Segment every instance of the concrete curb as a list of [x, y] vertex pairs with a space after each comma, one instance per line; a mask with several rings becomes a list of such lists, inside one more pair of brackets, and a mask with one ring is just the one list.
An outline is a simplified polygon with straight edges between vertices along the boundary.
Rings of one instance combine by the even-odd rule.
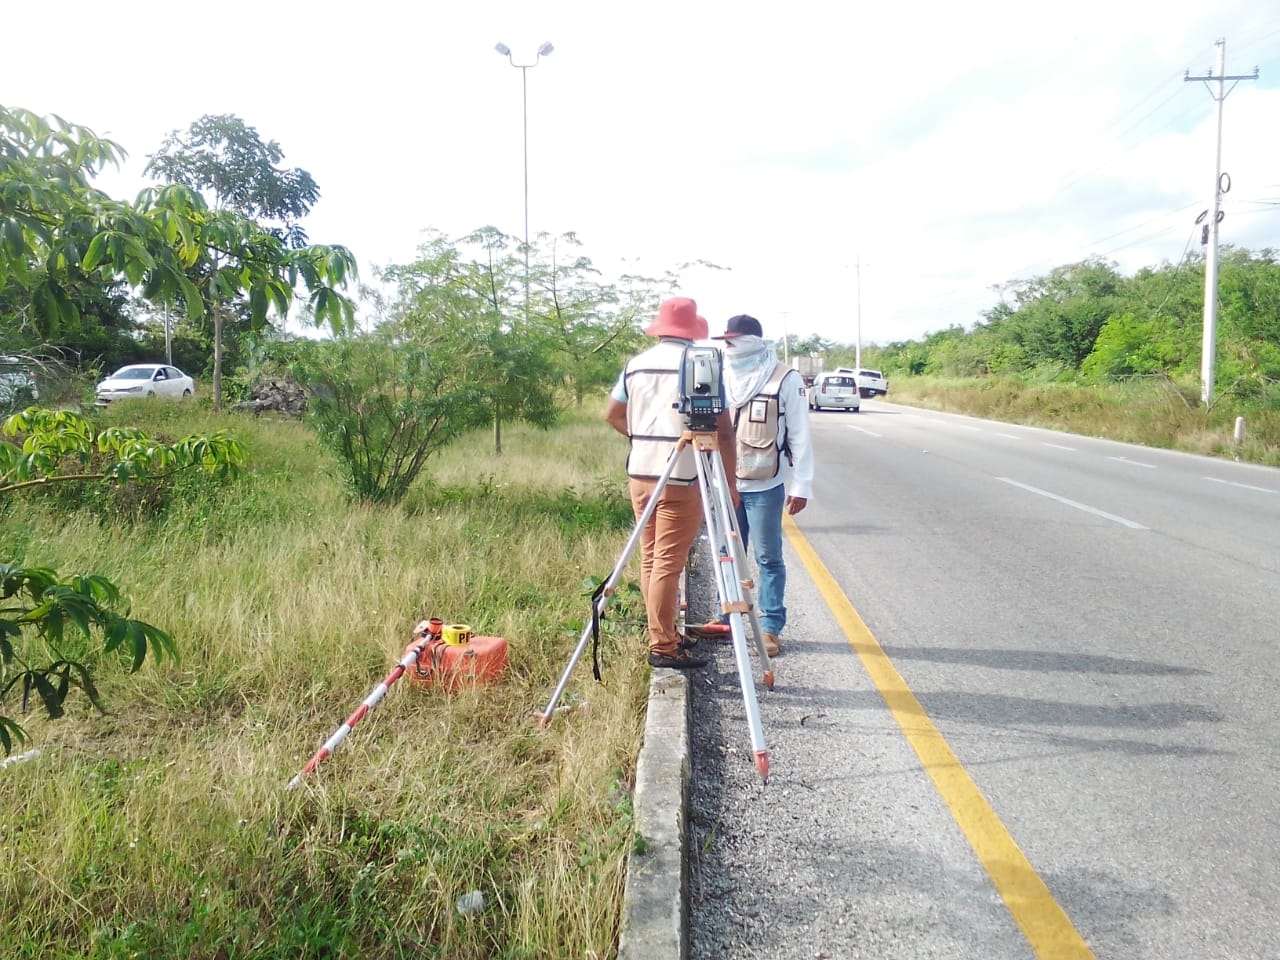
[[688, 953], [687, 924], [687, 896], [688, 880], [685, 852], [688, 831], [687, 816], [691, 761], [689, 678], [676, 670], [654, 669], [652, 676], [643, 741], [637, 761], [633, 808], [637, 842], [628, 859], [619, 936], [618, 960], [684, 960]]

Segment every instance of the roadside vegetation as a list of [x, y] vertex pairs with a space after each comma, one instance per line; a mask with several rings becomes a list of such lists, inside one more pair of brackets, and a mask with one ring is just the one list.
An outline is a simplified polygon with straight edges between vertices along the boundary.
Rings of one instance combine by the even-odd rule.
[[[344, 247], [309, 245], [301, 221], [320, 193], [307, 171], [280, 166], [284, 151], [235, 116], [206, 116], [162, 143], [148, 170], [160, 182], [130, 204], [98, 192], [92, 179], [124, 149], [75, 124], [0, 106], [0, 340], [38, 380], [40, 409], [9, 402], [0, 463], [0, 761], [0, 956], [37, 958], [604, 957], [613, 951], [625, 855], [634, 839], [629, 796], [648, 671], [633, 591], [620, 594], [605, 625], [606, 683], [574, 678], [568, 710], [543, 731], [534, 723], [578, 639], [596, 581], [609, 572], [633, 522], [622, 473], [623, 442], [599, 420], [600, 396], [676, 276], [600, 278], [573, 235], [536, 238], [530, 250], [490, 226], [456, 239], [430, 233], [411, 262], [383, 267], [386, 293], [356, 287], [354, 255]], [[294, 792], [283, 787], [402, 657], [417, 620], [436, 616], [509, 641], [512, 661], [501, 683], [451, 694], [400, 683], [344, 745]], [[100, 371], [168, 355], [200, 379], [198, 403], [118, 403], [94, 412], [90, 388]], [[253, 418], [230, 410], [265, 376], [287, 377], [310, 397], [308, 422]], [[291, 320], [328, 329], [325, 341], [294, 341], [280, 330]]]
[[[341, 470], [303, 423], [225, 417], [196, 407], [156, 409], [141, 402], [112, 408], [107, 415], [161, 433], [230, 431], [247, 455], [242, 475], [234, 481], [197, 480], [154, 513], [131, 502], [95, 502], [72, 511], [55, 496], [7, 498], [0, 526], [0, 552], [18, 561], [100, 572], [123, 584], [130, 602], [173, 637], [180, 658], [142, 666], [85, 647], [107, 714], [73, 693], [60, 720], [34, 712], [22, 718], [33, 757], [0, 770], [0, 955], [18, 958], [95, 957], [606, 957], [613, 950], [626, 851], [632, 842], [629, 791], [641, 727], [647, 673], [640, 613], [623, 601], [606, 624], [604, 683], [596, 684], [583, 664], [568, 688], [572, 709], [540, 731], [531, 714], [543, 708], [590, 612], [588, 579], [609, 573], [632, 522], [619, 467], [623, 450], [591, 406], [551, 432], [513, 426], [498, 457], [483, 432], [440, 453], [431, 481], [414, 487], [398, 506], [364, 505], [350, 496]], [[512, 663], [502, 683], [448, 694], [399, 681], [334, 754], [293, 792], [283, 787], [401, 657], [417, 620], [433, 615], [509, 641]], [[484, 896], [485, 909], [463, 916], [456, 903], [474, 890]]]
[[[603, 958], [614, 954], [625, 857], [637, 845], [629, 799], [645, 696], [643, 617], [632, 589], [618, 592], [604, 626], [605, 683], [577, 671], [563, 712], [543, 731], [534, 723], [579, 637], [594, 585], [610, 571], [633, 523], [622, 471], [626, 444], [599, 419], [600, 400], [660, 299], [679, 287], [679, 275], [601, 277], [573, 234], [521, 242], [489, 226], [455, 238], [430, 232], [410, 262], [382, 267], [378, 291], [358, 287], [352, 251], [308, 243], [303, 220], [321, 193], [305, 169], [280, 167], [284, 151], [235, 116], [206, 116], [159, 145], [148, 171], [159, 181], [130, 204], [107, 197], [91, 181], [124, 150], [78, 125], [0, 106], [0, 353], [35, 371], [40, 408], [9, 398], [0, 443], [0, 827], [0, 956], [20, 958]], [[1007, 286], [979, 323], [864, 350], [863, 365], [885, 370], [893, 400], [1202, 453], [1280, 464], [1280, 268], [1271, 252], [1223, 251], [1217, 389], [1207, 406], [1198, 400], [1201, 258], [1125, 275], [1093, 259]], [[449, 693], [400, 683], [297, 791], [283, 788], [401, 657], [417, 621], [431, 616], [509, 640], [512, 662], [501, 683]], [[93, 411], [90, 385], [104, 369], [167, 357], [200, 380], [198, 403], [122, 402]], [[263, 378], [284, 379], [309, 398], [306, 422], [236, 412]], [[787, 350], [852, 366], [853, 346], [792, 337]], [[327, 329], [323, 341], [287, 337], [285, 320]]]

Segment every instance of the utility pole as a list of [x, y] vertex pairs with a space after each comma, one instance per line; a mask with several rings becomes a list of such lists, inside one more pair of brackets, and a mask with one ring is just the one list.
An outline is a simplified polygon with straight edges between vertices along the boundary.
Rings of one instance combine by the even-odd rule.
[[[1216, 70], [1193, 78], [1187, 70], [1183, 82], [1203, 81], [1217, 105], [1217, 127], [1214, 188], [1211, 209], [1200, 215], [1198, 222], [1208, 219], [1202, 232], [1202, 242], [1206, 247], [1206, 258], [1201, 377], [1201, 401], [1207, 407], [1211, 404], [1213, 396], [1216, 346], [1219, 223], [1222, 217], [1221, 198], [1230, 188], [1230, 178], [1221, 171], [1223, 104], [1226, 97], [1240, 80], [1256, 80], [1259, 74], [1257, 66], [1251, 75], [1225, 75], [1225, 39], [1221, 38], [1215, 42], [1217, 49]], [[1232, 81], [1231, 89], [1224, 88], [1227, 80]]]
[[855, 260], [856, 278], [856, 305], [857, 309], [856, 318], [855, 365], [855, 369], [861, 370], [861, 351], [862, 347], [861, 318], [861, 294], [860, 271], [860, 253]]
[[172, 365], [173, 361], [172, 356], [172, 341], [170, 315], [170, 309], [167, 299], [164, 306], [164, 326], [166, 357], [166, 363]]
[[783, 360], [784, 365], [790, 365], [789, 354], [789, 336], [787, 320], [789, 316], [790, 311], [782, 311], [781, 315], [783, 323], [783, 349], [784, 353]]

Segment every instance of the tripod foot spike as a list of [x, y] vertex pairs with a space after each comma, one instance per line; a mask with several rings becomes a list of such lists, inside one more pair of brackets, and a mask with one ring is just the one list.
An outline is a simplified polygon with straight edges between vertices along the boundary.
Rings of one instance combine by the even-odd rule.
[[545, 729], [549, 722], [549, 717], [546, 713], [540, 712], [534, 712], [533, 717], [537, 723], [539, 729]]
[[761, 777], [767, 781], [769, 773], [769, 768], [770, 764], [768, 750], [755, 751], [755, 766]]
[[763, 679], [766, 689], [770, 691], [774, 691], [774, 671], [770, 669], [771, 670], [765, 670], [763, 674]]

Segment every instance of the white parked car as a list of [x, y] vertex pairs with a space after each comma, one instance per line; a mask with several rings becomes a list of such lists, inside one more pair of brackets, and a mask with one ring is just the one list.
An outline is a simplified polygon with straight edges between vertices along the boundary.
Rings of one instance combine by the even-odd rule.
[[826, 372], [818, 375], [808, 390], [809, 407], [813, 410], [834, 409], [844, 409], [856, 412], [860, 411], [860, 397], [855, 377], [850, 373]]
[[0, 356], [0, 406], [7, 408], [23, 407], [40, 399], [34, 369], [28, 360], [17, 356]]
[[130, 398], [159, 397], [182, 399], [194, 397], [195, 381], [177, 368], [166, 364], [149, 363], [127, 365], [117, 370], [96, 386], [96, 405], [105, 406], [114, 400]]

